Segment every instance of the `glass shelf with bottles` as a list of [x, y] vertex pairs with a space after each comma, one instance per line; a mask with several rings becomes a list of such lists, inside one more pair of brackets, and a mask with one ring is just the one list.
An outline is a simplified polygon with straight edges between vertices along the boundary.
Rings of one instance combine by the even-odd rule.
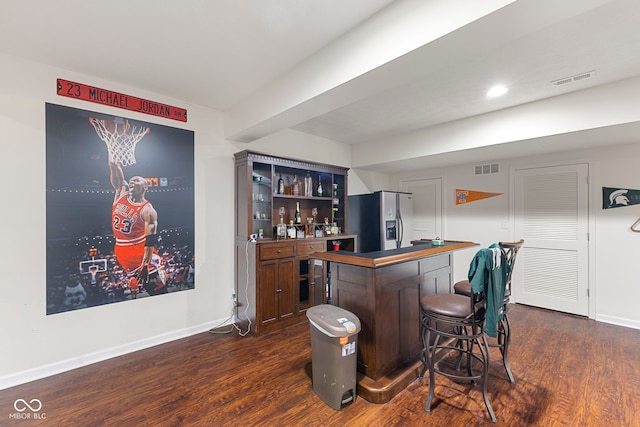
[[256, 234], [261, 238], [268, 238], [272, 236], [272, 229], [271, 225], [272, 215], [271, 165], [258, 163], [255, 163], [252, 173], [252, 198], [251, 213], [253, 221], [252, 232]]
[[334, 175], [334, 180], [332, 186], [332, 214], [331, 212], [332, 223], [336, 222], [340, 224], [344, 222], [344, 213], [345, 211], [344, 204], [346, 200], [344, 176], [338, 175]]
[[332, 200], [331, 190], [333, 174], [329, 173], [309, 171], [298, 169], [283, 167], [276, 167], [272, 178], [273, 186], [272, 194], [274, 198], [290, 198], [317, 199]]
[[256, 164], [252, 176], [252, 199], [254, 203], [270, 203], [271, 201], [272, 184], [271, 177], [271, 169], [269, 165]]

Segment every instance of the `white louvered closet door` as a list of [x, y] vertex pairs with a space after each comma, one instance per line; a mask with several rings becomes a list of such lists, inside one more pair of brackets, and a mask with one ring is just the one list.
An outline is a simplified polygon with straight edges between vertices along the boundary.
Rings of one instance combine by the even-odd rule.
[[578, 164], [565, 166], [515, 170], [514, 175], [514, 196], [515, 238], [525, 238], [524, 247], [518, 255], [514, 272], [513, 292], [516, 302], [534, 306], [581, 315], [588, 315], [589, 302], [588, 293], [588, 164]]

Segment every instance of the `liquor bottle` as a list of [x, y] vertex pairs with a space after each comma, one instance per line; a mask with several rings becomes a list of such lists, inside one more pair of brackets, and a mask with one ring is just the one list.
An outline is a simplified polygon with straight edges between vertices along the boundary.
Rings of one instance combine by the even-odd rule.
[[296, 175], [294, 175], [292, 187], [292, 192], [294, 196], [298, 196], [300, 191], [299, 190], [299, 183]]
[[286, 239], [287, 233], [286, 229], [286, 225], [283, 221], [283, 217], [280, 217], [280, 223], [277, 224], [277, 239]]
[[309, 171], [308, 171], [304, 180], [305, 190], [305, 196], [308, 197], [312, 197], [313, 195], [313, 187], [312, 178]]
[[280, 173], [279, 177], [278, 182], [277, 194], [284, 194], [285, 190], [284, 186], [284, 182], [282, 178], [282, 174]]
[[321, 180], [321, 176], [319, 174], [318, 176], [318, 185], [317, 189], [318, 197], [322, 197], [323, 195], [323, 189]]
[[314, 233], [313, 226], [313, 218], [309, 217], [307, 219], [307, 223], [305, 226], [305, 233], [306, 237], [313, 237], [313, 231]]
[[291, 195], [292, 195], [292, 187], [289, 176], [285, 176], [284, 187], [284, 193], [282, 194]]
[[295, 220], [296, 225], [297, 224], [301, 224], [302, 223], [301, 218], [300, 207], [299, 202], [296, 202]]
[[293, 220], [290, 220], [289, 226], [287, 228], [287, 239], [295, 239], [296, 237], [296, 229], [293, 224]]

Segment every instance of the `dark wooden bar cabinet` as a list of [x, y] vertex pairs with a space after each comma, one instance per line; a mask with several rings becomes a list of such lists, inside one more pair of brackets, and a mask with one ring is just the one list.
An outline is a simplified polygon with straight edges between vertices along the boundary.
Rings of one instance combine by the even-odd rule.
[[450, 293], [452, 284], [452, 252], [478, 245], [472, 242], [446, 241], [443, 247], [424, 244], [404, 248], [366, 253], [351, 253], [343, 251], [313, 253], [310, 257], [329, 262], [332, 291], [331, 303], [354, 313], [361, 321], [361, 330], [358, 336], [358, 366], [357, 393], [366, 400], [375, 403], [385, 403], [416, 379], [422, 367], [419, 357], [421, 346], [419, 332], [420, 313], [419, 300], [421, 295], [436, 293]]
[[[255, 335], [265, 334], [301, 321], [306, 321], [306, 309], [326, 301], [323, 265], [310, 262], [309, 254], [334, 250], [334, 241], [339, 241], [341, 250], [354, 251], [356, 246], [356, 236], [347, 234], [347, 168], [273, 156], [246, 150], [235, 154], [235, 273], [237, 302], [236, 323], [248, 329]], [[294, 220], [294, 225], [289, 229], [295, 238], [279, 238], [276, 231], [282, 219], [283, 226]], [[301, 219], [300, 223], [295, 223], [296, 216]]]

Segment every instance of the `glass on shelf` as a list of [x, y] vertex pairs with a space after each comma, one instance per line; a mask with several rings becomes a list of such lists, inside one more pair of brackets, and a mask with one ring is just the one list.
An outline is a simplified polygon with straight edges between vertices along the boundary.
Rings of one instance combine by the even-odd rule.
[[267, 214], [266, 212], [262, 212], [258, 210], [255, 212], [255, 216], [254, 214], [253, 219], [258, 220], [270, 220], [270, 218]]

